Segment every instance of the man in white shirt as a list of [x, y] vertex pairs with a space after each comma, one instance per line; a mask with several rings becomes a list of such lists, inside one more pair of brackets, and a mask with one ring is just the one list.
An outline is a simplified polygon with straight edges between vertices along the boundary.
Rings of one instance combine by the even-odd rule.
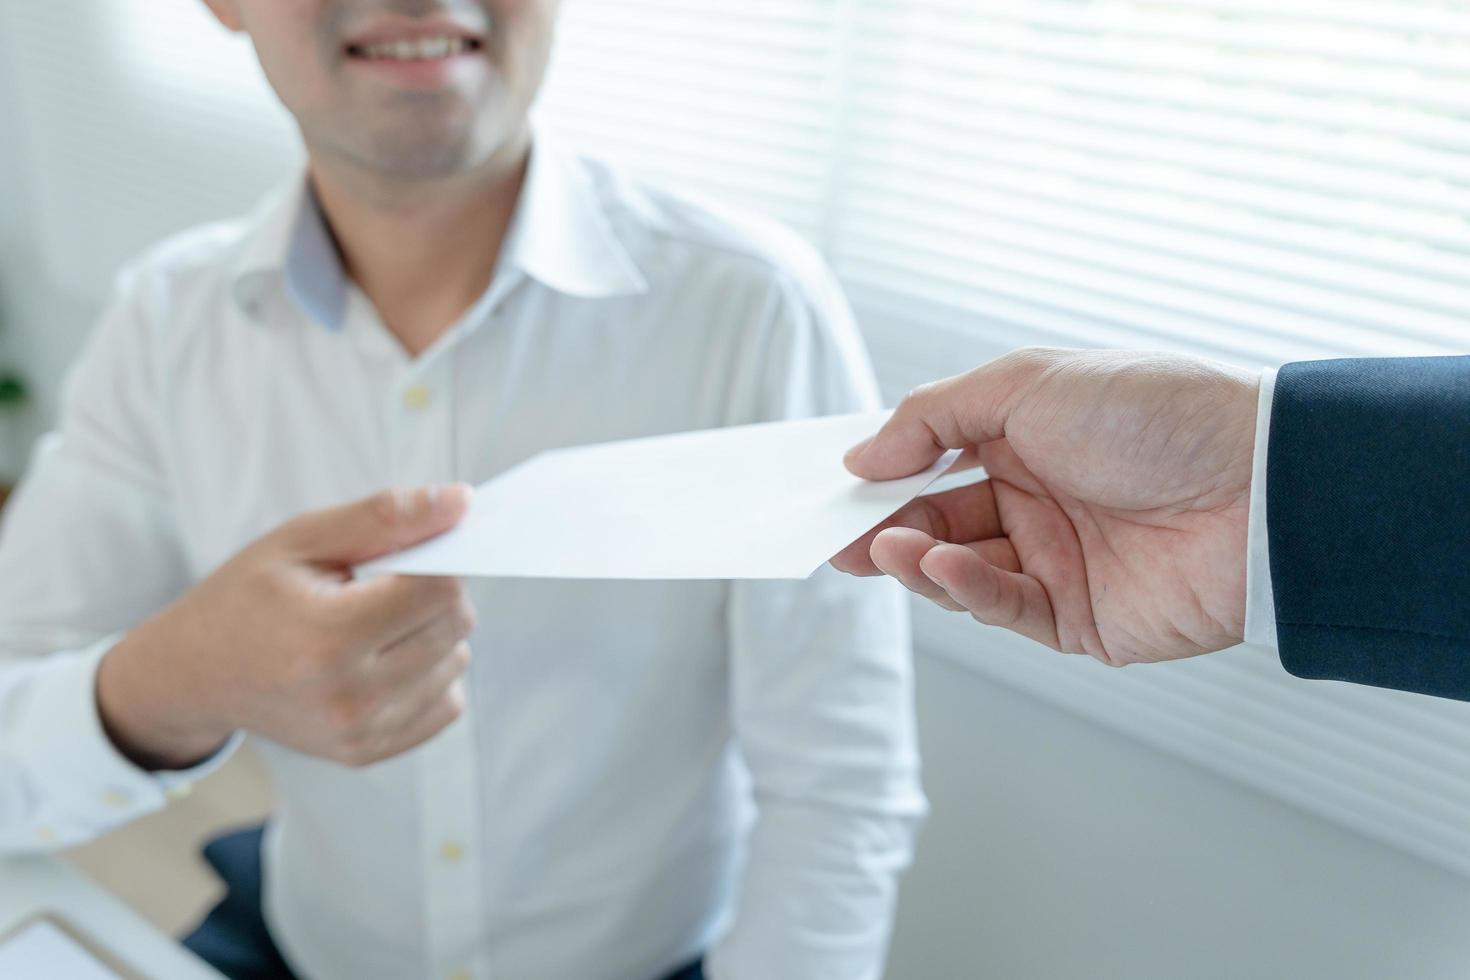
[[[228, 921], [197, 949], [261, 942], [221, 965], [241, 976], [654, 980], [699, 959], [716, 980], [875, 978], [881, 974], [897, 885], [925, 806], [918, 782], [902, 593], [824, 571], [805, 583], [641, 583], [349, 578], [351, 565], [444, 531], [464, 513], [466, 489], [547, 448], [756, 421], [871, 409], [877, 398], [863, 349], [839, 288], [814, 254], [784, 233], [653, 192], [532, 138], [526, 114], [545, 70], [556, 0], [209, 0], [225, 25], [250, 33], [269, 79], [302, 127], [309, 175], [247, 220], [186, 233], [133, 263], [70, 382], [58, 433], [43, 445], [0, 533], [0, 849], [65, 847], [165, 804], [251, 733], [273, 774], [281, 803], [264, 837], [264, 929]], [[230, 917], [257, 883], [244, 871]]]

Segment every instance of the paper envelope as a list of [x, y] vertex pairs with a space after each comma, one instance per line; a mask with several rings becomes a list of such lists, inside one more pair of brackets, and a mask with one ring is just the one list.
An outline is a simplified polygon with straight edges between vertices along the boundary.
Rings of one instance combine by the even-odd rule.
[[889, 482], [868, 483], [850, 475], [841, 462], [846, 449], [878, 430], [889, 412], [751, 425], [552, 451], [537, 456], [478, 487], [470, 511], [456, 528], [434, 540], [361, 566], [357, 573], [593, 579], [802, 579], [918, 495], [949, 468], [958, 453], [949, 453], [920, 475]]

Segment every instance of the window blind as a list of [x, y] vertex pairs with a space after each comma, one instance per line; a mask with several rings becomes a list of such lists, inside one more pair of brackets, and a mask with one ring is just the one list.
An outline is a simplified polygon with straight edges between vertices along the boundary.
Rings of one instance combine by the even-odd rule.
[[[910, 387], [1026, 344], [1153, 347], [1203, 354], [1253, 368], [1308, 357], [1470, 352], [1470, 2], [1281, 0], [808, 0], [756, 5], [738, 15], [706, 0], [603, 0], [571, 6], [557, 73], [546, 103], [550, 118], [585, 137], [588, 145], [657, 177], [743, 200], [792, 222], [821, 246], [848, 286], [891, 400]], [[1272, 653], [1246, 648], [1161, 669], [1109, 670], [921, 605], [917, 620], [920, 644], [971, 668], [1442, 865], [1470, 873], [1470, 706], [1288, 678]], [[665, 111], [666, 92], [705, 106], [692, 117]], [[685, 87], [689, 70], [718, 86], [708, 96]], [[727, 29], [738, 43], [717, 53], [707, 47]], [[790, 154], [777, 177], [769, 138]]]
[[[568, 0], [541, 120], [587, 149], [653, 178], [766, 212], [790, 224], [821, 248], [848, 286], [889, 396], [1021, 345], [1146, 346], [1200, 353], [1252, 367], [1317, 356], [1467, 352], [1470, 335], [1470, 0], [751, 0]], [[241, 210], [296, 159], [290, 123], [271, 101], [246, 44], [216, 29], [198, 3], [160, 4], [153, 0], [49, 0], [44, 4], [0, 4], [0, 56], [18, 79], [33, 231], [56, 281], [97, 296], [118, 261], [173, 228]], [[1272, 654], [1247, 648], [1162, 668], [1113, 671], [922, 607], [918, 638], [926, 649], [1446, 867], [1470, 874], [1470, 705], [1287, 678]]]
[[298, 158], [291, 121], [274, 101], [246, 39], [228, 36], [198, 0], [161, 3], [144, 0], [48, 0], [44, 3], [0, 2], [0, 62], [15, 87], [20, 175], [29, 210], [24, 249], [49, 284], [98, 301], [106, 294], [118, 265], [178, 229], [244, 213]]

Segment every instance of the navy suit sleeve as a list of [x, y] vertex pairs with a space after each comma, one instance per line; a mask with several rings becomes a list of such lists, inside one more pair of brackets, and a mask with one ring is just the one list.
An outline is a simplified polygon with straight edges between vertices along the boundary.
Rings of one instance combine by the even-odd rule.
[[1280, 654], [1284, 667], [1296, 676], [1340, 680], [1470, 701], [1470, 357], [1321, 361], [1286, 365], [1279, 373], [1272, 410], [1267, 477], [1267, 521]]

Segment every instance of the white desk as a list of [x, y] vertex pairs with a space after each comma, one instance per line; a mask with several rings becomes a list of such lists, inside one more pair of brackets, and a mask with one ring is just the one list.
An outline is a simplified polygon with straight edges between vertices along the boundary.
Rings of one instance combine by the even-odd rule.
[[176, 940], [159, 932], [125, 905], [58, 859], [42, 856], [0, 858], [0, 936], [39, 912], [55, 912], [143, 977], [161, 980], [223, 980], [219, 974], [183, 948]]

